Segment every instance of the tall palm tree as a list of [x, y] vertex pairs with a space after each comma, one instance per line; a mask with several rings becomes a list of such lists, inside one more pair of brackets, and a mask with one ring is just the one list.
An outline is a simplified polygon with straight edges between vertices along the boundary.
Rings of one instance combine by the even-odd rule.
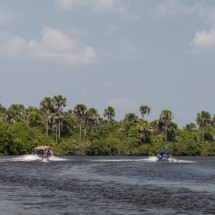
[[96, 124], [98, 124], [99, 120], [99, 116], [98, 111], [94, 108], [89, 108], [86, 113], [86, 118], [85, 120], [87, 132], [90, 133], [92, 132], [92, 127]]
[[55, 110], [57, 110], [57, 112], [61, 112], [64, 106], [65, 108], [67, 101], [67, 100], [65, 97], [64, 99], [62, 95], [56, 95], [58, 96], [54, 96], [52, 100], [52, 104]]
[[199, 112], [201, 113], [197, 113], [197, 115], [196, 122], [199, 127], [202, 131], [202, 141], [204, 141], [204, 128], [208, 125], [213, 124], [213, 119], [209, 113], [210, 112], [204, 111]]
[[84, 123], [86, 115], [87, 109], [87, 107], [83, 104], [77, 104], [73, 110], [73, 113], [75, 116], [79, 125], [79, 129], [80, 141], [82, 138], [82, 124]]
[[149, 107], [145, 105], [146, 106], [142, 105], [141, 105], [139, 110], [143, 119], [144, 119], [144, 117], [146, 114], [149, 115], [151, 109], [149, 108], [151, 107]]
[[45, 114], [46, 117], [45, 122], [46, 132], [46, 136], [48, 136], [49, 124], [51, 117], [51, 115], [54, 111], [54, 109], [52, 105], [52, 98], [50, 97], [45, 97], [40, 103], [40, 107], [41, 111]]
[[105, 109], [104, 110], [104, 117], [107, 118], [108, 122], [108, 125], [112, 120], [113, 122], [113, 120], [115, 116], [115, 109], [113, 107], [109, 106]]
[[60, 140], [61, 134], [61, 125], [60, 125], [63, 120], [63, 114], [59, 112], [55, 112], [57, 113], [53, 113], [52, 118], [53, 116], [53, 122], [55, 127], [56, 135], [56, 144], [59, 137]]
[[167, 141], [167, 132], [168, 124], [172, 121], [173, 117], [173, 115], [171, 111], [169, 110], [163, 110], [160, 115], [160, 118], [158, 120], [159, 127], [163, 130], [164, 130], [165, 142]]
[[62, 137], [61, 136], [61, 125], [63, 121], [63, 109], [66, 105], [67, 101], [68, 100], [61, 95], [56, 95], [58, 96], [54, 96], [52, 100], [52, 105], [54, 109], [53, 118], [54, 123], [56, 128], [57, 128], [58, 132], [58, 138]]

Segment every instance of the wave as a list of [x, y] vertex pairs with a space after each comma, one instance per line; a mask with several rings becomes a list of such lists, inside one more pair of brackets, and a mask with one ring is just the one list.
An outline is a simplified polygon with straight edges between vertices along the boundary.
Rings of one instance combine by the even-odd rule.
[[171, 163], [194, 163], [197, 161], [183, 160], [179, 160], [174, 158], [170, 158], [167, 160]]
[[[164, 161], [158, 161], [160, 160], [155, 156], [149, 156], [148, 158], [136, 159], [137, 158], [125, 159], [107, 159], [109, 158], [105, 159], [91, 160], [93, 162], [146, 162], [150, 163], [159, 162], [157, 161], [162, 162]], [[179, 160], [175, 158], [172, 158], [172, 157], [167, 160], [165, 160], [165, 162], [170, 163], [194, 163], [197, 161], [183, 160]]]
[[0, 162], [9, 162], [7, 161], [16, 162], [24, 162], [39, 161], [45, 162], [54, 161], [65, 161], [69, 159], [62, 158], [55, 156], [53, 156], [48, 159], [43, 159], [43, 160], [36, 155], [22, 155], [20, 156], [13, 157], [11, 158], [12, 157], [7, 157], [3, 159], [0, 159]]
[[108, 159], [110, 158], [105, 159], [101, 159], [91, 160], [93, 162], [156, 162], [158, 159], [154, 156], [155, 157], [143, 158], [139, 159], [135, 158], [127, 159], [129, 158], [122, 159], [124, 158], [118, 159], [120, 158], [112, 159]]
[[53, 156], [49, 158], [49, 161], [67, 161], [69, 159], [63, 158], [62, 158], [55, 156]]
[[33, 161], [40, 160], [40, 157], [39, 159], [37, 155], [21, 155], [23, 156], [18, 156], [14, 158], [8, 159], [10, 161], [27, 161], [25, 162], [29, 161]]

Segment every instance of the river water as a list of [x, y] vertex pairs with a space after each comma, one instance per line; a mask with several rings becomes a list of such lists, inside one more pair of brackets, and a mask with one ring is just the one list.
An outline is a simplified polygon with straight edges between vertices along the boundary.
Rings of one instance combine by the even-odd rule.
[[0, 215], [39, 215], [43, 214], [54, 215], [87, 214], [115, 215], [164, 214], [193, 214], [197, 215], [204, 214], [215, 214], [215, 157], [175, 157], [166, 162], [158, 161], [156, 157], [78, 157], [74, 156], [58, 157], [52, 157], [50, 161], [42, 162], [34, 155], [0, 157]]

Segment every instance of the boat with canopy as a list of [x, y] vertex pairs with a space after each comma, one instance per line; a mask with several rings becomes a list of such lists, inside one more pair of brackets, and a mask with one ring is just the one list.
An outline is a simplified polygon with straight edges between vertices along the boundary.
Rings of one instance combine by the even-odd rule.
[[33, 154], [36, 155], [43, 160], [43, 159], [47, 159], [48, 160], [52, 155], [53, 157], [53, 153], [50, 147], [51, 146], [46, 146], [42, 145], [44, 146], [38, 146], [34, 148], [33, 149]]

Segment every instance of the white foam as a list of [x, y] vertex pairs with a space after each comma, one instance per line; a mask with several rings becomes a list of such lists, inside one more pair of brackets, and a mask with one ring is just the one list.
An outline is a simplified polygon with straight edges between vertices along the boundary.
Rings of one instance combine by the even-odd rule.
[[158, 160], [156, 156], [152, 156], [154, 157], [151, 157], [139, 159], [134, 158], [130, 159], [116, 159], [118, 158], [114, 159], [107, 159], [109, 158], [105, 159], [92, 160], [90, 161], [99, 162], [156, 162]]
[[100, 159], [96, 160], [90, 160], [93, 162], [129, 162], [127, 161], [132, 162], [130, 161], [134, 162], [136, 160], [128, 159]]
[[44, 159], [39, 158], [37, 155], [24, 155], [20, 156], [16, 156], [15, 158], [10, 158], [3, 160], [0, 161], [0, 162], [11, 161], [15, 162], [19, 161], [23, 162], [38, 161], [46, 162], [53, 161], [63, 161], [67, 160], [67, 159], [54, 156], [53, 156], [48, 159], [44, 158]]
[[40, 161], [42, 162], [50, 162], [48, 161], [50, 160], [45, 158]]
[[[153, 162], [151, 163], [156, 162], [160, 160], [155, 156], [149, 156], [148, 158], [138, 159], [133, 159], [135, 158], [131, 159], [104, 159], [92, 160], [90, 161], [99, 162]], [[185, 160], [180, 160], [170, 157], [172, 158], [166, 159], [164, 160], [171, 163], [195, 163], [195, 161]]]
[[185, 160], [180, 160], [173, 158], [169, 158], [168, 161], [172, 163], [195, 163], [195, 161]]
[[62, 158], [55, 156], [53, 156], [49, 158], [49, 161], [65, 161], [69, 159], [63, 158]]
[[21, 155], [23, 156], [18, 156], [14, 158], [8, 160], [13, 161], [31, 161], [40, 160], [40, 158], [36, 155]]
[[157, 162], [158, 160], [159, 159], [155, 156], [149, 156], [148, 158], [144, 159], [142, 159], [146, 162]]

